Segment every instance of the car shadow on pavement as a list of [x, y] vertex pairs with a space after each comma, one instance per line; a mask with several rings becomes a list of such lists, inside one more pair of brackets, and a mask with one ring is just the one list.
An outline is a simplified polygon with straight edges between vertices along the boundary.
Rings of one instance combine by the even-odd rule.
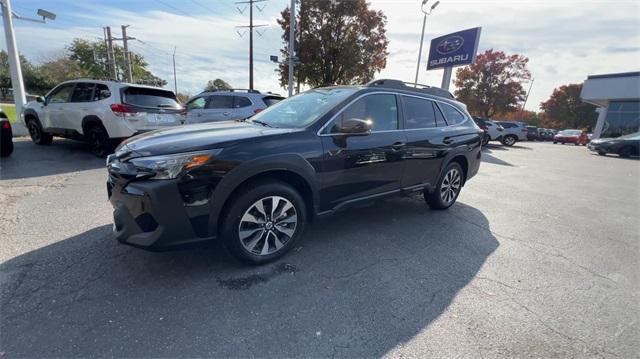
[[0, 179], [6, 180], [13, 179], [20, 179], [45, 176], [62, 174], [99, 168], [105, 166], [105, 160], [94, 156], [90, 151], [87, 144], [82, 142], [55, 138], [53, 144], [49, 146], [39, 146], [34, 144], [27, 138], [14, 139], [14, 151], [11, 156], [0, 160]]
[[456, 296], [475, 276], [499, 244], [489, 229], [488, 219], [476, 208], [460, 203], [445, 211], [430, 211], [421, 198], [410, 197], [382, 201], [363, 208], [352, 209], [314, 223], [293, 251], [277, 262], [258, 267], [245, 266], [228, 257], [218, 245], [175, 252], [152, 253], [114, 243], [108, 225], [102, 226], [11, 259], [0, 265], [3, 280], [2, 298], [1, 350], [9, 357], [78, 357], [101, 356], [130, 357], [378, 357], [411, 340], [444, 312]]

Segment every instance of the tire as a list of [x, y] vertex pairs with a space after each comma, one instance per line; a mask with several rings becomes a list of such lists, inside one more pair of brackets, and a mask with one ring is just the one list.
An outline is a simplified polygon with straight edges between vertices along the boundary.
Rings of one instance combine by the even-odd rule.
[[98, 124], [90, 126], [86, 133], [86, 137], [87, 141], [90, 145], [91, 151], [95, 156], [102, 158], [113, 152], [113, 147], [106, 131], [102, 125]]
[[606, 154], [606, 152], [600, 151], [598, 151], [598, 154], [601, 156], [605, 156]]
[[580, 144], [581, 143], [577, 142], [573, 144], [576, 146], [579, 146]]
[[431, 209], [444, 210], [452, 206], [455, 202], [462, 188], [464, 174], [460, 165], [456, 162], [451, 162], [446, 167], [434, 190], [430, 192], [424, 192], [424, 199]]
[[28, 131], [33, 143], [37, 145], [51, 145], [53, 137], [51, 134], [44, 132], [40, 123], [37, 119], [31, 118], [27, 120], [27, 127]]
[[7, 157], [11, 155], [13, 151], [14, 147], [11, 136], [7, 139], [2, 139], [2, 141], [0, 144], [0, 157]]
[[[263, 264], [280, 258], [290, 250], [304, 231], [307, 217], [307, 208], [303, 198], [295, 189], [284, 183], [276, 181], [265, 181], [255, 183], [240, 194], [229, 199], [230, 206], [221, 226], [221, 240], [226, 250], [234, 257], [243, 262], [253, 264]], [[275, 222], [274, 217], [279, 218], [279, 222]]]
[[622, 158], [628, 158], [631, 156], [632, 152], [632, 147], [630, 146], [624, 146], [619, 150], [618, 155]]
[[485, 135], [483, 138], [481, 146], [485, 146], [489, 143], [490, 137], [489, 139], [489, 135]]
[[515, 136], [511, 135], [506, 135], [508, 136], [504, 136], [501, 141], [503, 145], [510, 147], [514, 145], [517, 141], [517, 139]]
[[557, 144], [557, 141], [553, 141], [553, 144]]

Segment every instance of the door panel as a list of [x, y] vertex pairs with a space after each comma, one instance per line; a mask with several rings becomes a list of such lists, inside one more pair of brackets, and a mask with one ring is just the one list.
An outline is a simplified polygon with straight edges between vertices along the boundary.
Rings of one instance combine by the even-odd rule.
[[46, 128], [58, 128], [56, 129], [64, 128], [64, 122], [65, 111], [70, 100], [75, 84], [71, 83], [72, 84], [65, 84], [60, 86], [51, 92], [47, 97], [46, 102], [47, 104], [43, 110], [46, 112], [45, 119], [46, 124], [42, 124]]
[[[398, 108], [396, 96], [391, 94], [371, 94], [363, 97], [352, 104], [336, 116], [332, 123], [326, 127], [326, 133], [322, 135], [323, 152], [323, 170], [321, 196], [323, 209], [331, 209], [343, 202], [400, 189], [404, 167], [404, 158], [407, 138], [399, 126]], [[342, 121], [355, 118], [371, 121], [373, 130], [371, 134], [354, 136], [341, 133]]]
[[89, 108], [93, 99], [93, 93], [95, 85], [91, 83], [77, 83], [72, 94], [70, 102], [64, 105], [65, 109], [63, 114], [61, 115], [62, 127], [69, 130], [74, 130], [79, 133], [83, 133], [82, 128], [82, 120], [89, 112]]

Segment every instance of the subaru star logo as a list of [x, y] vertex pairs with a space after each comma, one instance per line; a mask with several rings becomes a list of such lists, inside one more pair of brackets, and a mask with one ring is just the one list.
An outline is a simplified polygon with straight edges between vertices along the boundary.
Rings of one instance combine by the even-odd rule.
[[464, 40], [461, 36], [455, 35], [446, 38], [439, 42], [436, 49], [438, 53], [443, 54], [448, 54], [454, 52], [458, 50], [464, 45]]

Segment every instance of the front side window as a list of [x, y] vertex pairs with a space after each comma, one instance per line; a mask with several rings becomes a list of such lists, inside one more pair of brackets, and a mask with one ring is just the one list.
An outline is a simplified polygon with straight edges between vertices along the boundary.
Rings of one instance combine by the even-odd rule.
[[73, 92], [74, 84], [66, 84], [60, 86], [47, 96], [47, 103], [64, 103], [69, 102], [72, 92]]
[[94, 84], [90, 83], [78, 83], [75, 87], [71, 98], [71, 102], [90, 102], [92, 99], [94, 88]]
[[451, 125], [458, 124], [464, 122], [466, 118], [463, 114], [452, 106], [447, 104], [441, 103], [440, 102], [440, 107], [448, 124]]
[[189, 110], [202, 109], [204, 108], [206, 103], [205, 98], [201, 97], [198, 97], [188, 102], [186, 106], [188, 111]]
[[436, 120], [433, 103], [432, 101], [426, 99], [422, 99], [414, 97], [403, 96], [405, 124], [405, 128], [409, 129], [432, 128], [436, 127]]
[[[387, 94], [375, 94], [363, 97], [347, 107], [338, 117], [338, 121], [353, 119], [369, 120], [373, 123], [372, 132], [394, 130], [398, 130], [398, 109], [395, 95]], [[337, 121], [330, 131], [333, 133], [339, 133], [341, 126]]]
[[230, 109], [234, 108], [234, 101], [233, 96], [211, 95], [206, 106], [209, 109]]

